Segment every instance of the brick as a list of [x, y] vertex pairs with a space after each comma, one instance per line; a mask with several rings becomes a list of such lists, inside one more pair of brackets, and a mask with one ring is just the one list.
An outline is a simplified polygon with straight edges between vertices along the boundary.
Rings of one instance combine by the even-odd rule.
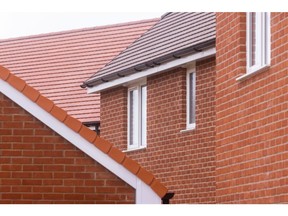
[[[120, 179], [75, 147], [70, 143], [21, 108], [16, 104], [0, 93], [0, 111], [1, 115], [0, 130], [2, 136], [0, 138], [0, 171], [0, 184], [4, 187], [0, 187], [0, 203], [30, 204], [45, 203], [92, 203], [123, 203], [123, 200], [111, 200], [106, 197], [107, 193], [111, 195], [117, 191], [115, 187], [130, 188], [125, 191], [117, 198], [128, 197], [127, 203], [133, 203], [135, 199], [135, 190], [133, 189]], [[10, 81], [30, 99], [49, 111], [52, 105], [51, 114], [57, 117], [58, 114], [54, 104], [39, 96], [39, 92], [25, 84], [25, 87], [20, 87], [22, 82], [11, 76]], [[77, 120], [73, 121], [66, 118], [64, 121], [75, 130], [81, 131], [81, 134], [89, 141], [94, 142], [96, 138], [95, 132], [90, 133], [90, 130], [81, 129], [82, 123]], [[110, 143], [108, 146], [101, 146], [102, 150], [109, 151], [111, 147]], [[97, 190], [101, 192], [101, 195], [94, 196]], [[61, 121], [61, 114], [58, 117]], [[74, 125], [75, 121], [79, 125]]]
[[[223, 21], [216, 24], [217, 39], [216, 44], [217, 54], [216, 52], [217, 63], [216, 68], [217, 72], [216, 83], [216, 105], [215, 107], [217, 116], [216, 120], [217, 130], [216, 143], [217, 163], [216, 176], [217, 180], [216, 185], [216, 203], [282, 203], [277, 198], [281, 192], [272, 188], [279, 187], [279, 179], [282, 179], [284, 174], [284, 168], [280, 166], [276, 168], [277, 164], [283, 163], [282, 156], [277, 156], [278, 152], [277, 148], [273, 148], [272, 145], [281, 144], [285, 142], [277, 141], [280, 136], [281, 129], [286, 127], [280, 123], [275, 127], [272, 122], [277, 122], [279, 118], [278, 115], [282, 112], [281, 108], [283, 101], [274, 99], [286, 94], [281, 91], [282, 87], [276, 83], [277, 77], [287, 76], [287, 66], [282, 65], [281, 60], [281, 56], [287, 59], [284, 55], [283, 50], [280, 51], [284, 44], [279, 43], [278, 37], [284, 36], [278, 33], [288, 28], [278, 24], [284, 21], [283, 17], [278, 19], [284, 13], [271, 13], [271, 47], [273, 51], [271, 53], [271, 66], [261, 73], [240, 82], [235, 81], [236, 78], [246, 73], [246, 13], [216, 13], [216, 19]], [[228, 23], [235, 22], [233, 29]], [[271, 174], [266, 174], [273, 170], [279, 170]], [[225, 32], [220, 30], [226, 28]], [[237, 58], [230, 57], [237, 55]]]
[[[171, 201], [173, 203], [195, 203], [196, 197], [201, 197], [197, 203], [216, 203], [216, 187], [211, 188], [210, 184], [215, 186], [215, 124], [214, 120], [216, 115], [215, 108], [215, 101], [216, 59], [213, 57], [196, 62], [196, 130], [181, 132], [186, 129], [186, 68], [177, 68], [168, 70], [164, 73], [147, 77], [147, 148], [135, 151], [129, 151], [126, 153], [129, 158], [133, 158], [137, 163], [131, 165], [127, 158], [122, 162], [124, 167], [133, 173], [139, 175], [140, 169], [139, 163], [143, 169], [147, 169], [157, 176], [162, 185], [167, 185], [168, 189], [173, 188], [175, 195]], [[114, 145], [120, 150], [127, 150], [127, 87], [116, 87], [101, 92], [101, 137]], [[175, 180], [185, 183], [185, 190], [179, 186]], [[206, 182], [201, 191], [194, 190], [202, 183]], [[145, 180], [150, 184], [154, 177], [151, 176]], [[209, 195], [206, 191], [211, 189], [212, 191]], [[208, 163], [211, 169], [207, 172]], [[207, 155], [201, 153], [201, 151], [207, 153]], [[204, 177], [202, 173], [210, 177]]]

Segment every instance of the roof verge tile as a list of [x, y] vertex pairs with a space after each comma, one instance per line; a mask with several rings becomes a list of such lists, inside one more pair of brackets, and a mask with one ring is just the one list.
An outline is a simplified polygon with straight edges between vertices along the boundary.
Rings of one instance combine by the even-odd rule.
[[7, 82], [11, 85], [16, 89], [21, 92], [22, 92], [26, 85], [26, 82], [23, 80], [12, 74], [10, 74], [9, 79], [8, 77]]
[[145, 169], [141, 167], [138, 173], [137, 174], [138, 177], [144, 182], [148, 185], [150, 185], [152, 182], [154, 178], [154, 176], [149, 172]]
[[96, 147], [106, 154], [109, 152], [112, 146], [113, 145], [109, 142], [105, 140], [100, 137], [98, 137], [93, 143]]
[[64, 122], [69, 128], [76, 132], [79, 132], [82, 126], [82, 123], [78, 120], [70, 116], [67, 116], [67, 117]]
[[135, 161], [127, 157], [126, 157], [123, 163], [123, 166], [127, 169], [134, 174], [137, 174], [140, 168], [140, 165]]
[[82, 126], [79, 132], [80, 135], [84, 138], [91, 143], [93, 143], [97, 137], [97, 135], [95, 131], [93, 131], [85, 126]]
[[168, 191], [168, 189], [156, 179], [154, 179], [151, 185], [151, 187], [156, 194], [160, 197], [161, 197], [161, 198], [165, 196], [165, 195]]
[[40, 94], [41, 93], [32, 87], [28, 85], [26, 85], [22, 93], [32, 101], [34, 102], [37, 101], [38, 97], [39, 99]]
[[65, 111], [61, 108], [57, 106], [54, 106], [51, 111], [51, 114], [60, 121], [63, 122], [66, 118], [67, 116], [67, 112]]
[[45, 97], [41, 95], [40, 95], [36, 102], [36, 103], [46, 111], [50, 113], [50, 112], [52, 109], [54, 105], [54, 103], [52, 101]]
[[10, 71], [6, 68], [2, 66], [0, 66], [0, 78], [6, 81], [9, 77], [10, 75]]
[[121, 151], [118, 149], [114, 147], [112, 147], [109, 152], [108, 155], [117, 162], [121, 164], [124, 160], [125, 158], [125, 154]]

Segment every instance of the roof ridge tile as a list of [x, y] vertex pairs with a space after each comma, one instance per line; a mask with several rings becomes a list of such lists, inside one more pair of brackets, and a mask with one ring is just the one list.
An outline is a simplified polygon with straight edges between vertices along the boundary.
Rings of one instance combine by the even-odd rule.
[[7, 68], [0, 66], [0, 78], [10, 84], [14, 88], [19, 91], [24, 95], [30, 100], [35, 103], [47, 112], [85, 139], [111, 158], [124, 167], [133, 174], [135, 175], [150, 187], [159, 197], [163, 198], [168, 191], [168, 190], [160, 181], [155, 178], [153, 174], [144, 168], [140, 165], [134, 160], [130, 158], [124, 153], [117, 148], [113, 146], [110, 142], [96, 135], [96, 133], [87, 127], [82, 125], [80, 121], [72, 117], [64, 110], [56, 105], [50, 100], [42, 95], [36, 90], [32, 87], [28, 85], [25, 81], [18, 77], [12, 74]]

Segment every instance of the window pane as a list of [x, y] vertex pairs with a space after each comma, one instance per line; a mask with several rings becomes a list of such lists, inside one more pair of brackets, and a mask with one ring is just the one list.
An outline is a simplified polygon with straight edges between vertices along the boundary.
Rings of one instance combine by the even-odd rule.
[[196, 88], [195, 83], [196, 85], [195, 80], [195, 73], [190, 73], [189, 76], [189, 124], [195, 123], [195, 92]]
[[147, 124], [147, 88], [146, 86], [142, 86], [141, 89], [141, 122], [141, 144], [142, 146], [146, 146], [147, 142]]
[[138, 97], [137, 90], [135, 89], [133, 90], [131, 90], [129, 94], [129, 112], [130, 110], [129, 117], [129, 145], [138, 145], [138, 116], [137, 118], [138, 112]]

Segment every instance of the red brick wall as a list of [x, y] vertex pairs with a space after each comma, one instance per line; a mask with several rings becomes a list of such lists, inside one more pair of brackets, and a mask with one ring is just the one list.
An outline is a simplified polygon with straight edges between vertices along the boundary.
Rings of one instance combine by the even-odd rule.
[[135, 190], [107, 170], [50, 129], [3, 95], [4, 94], [0, 94], [0, 203], [105, 203], [134, 203], [135, 197]]
[[288, 112], [288, 63], [287, 59], [288, 41], [288, 13], [271, 13], [271, 34], [272, 38], [271, 51], [271, 66], [268, 70], [261, 73], [244, 81], [235, 80], [246, 72], [246, 13], [217, 13], [216, 66], [217, 75], [216, 82], [216, 167], [216, 191], [217, 203], [288, 203], [288, 197]]
[[125, 149], [127, 145], [127, 95], [128, 95], [126, 87], [119, 87], [114, 89], [101, 92], [101, 114], [100, 112], [101, 120], [100, 131], [101, 137], [109, 141], [121, 149]]
[[[179, 132], [185, 129], [186, 125], [186, 69], [177, 69], [147, 78], [147, 140], [148, 148], [143, 150], [128, 152], [129, 156], [135, 159], [143, 166], [149, 170], [171, 191], [175, 192], [175, 197], [170, 201], [173, 203], [215, 203], [215, 141], [214, 143], [215, 129], [214, 124], [215, 118], [214, 105], [215, 95], [215, 59], [209, 59], [197, 63], [197, 74], [196, 78], [197, 86], [197, 105], [196, 130], [185, 132]], [[122, 133], [118, 142], [115, 140], [123, 151], [127, 149], [127, 89], [121, 89], [117, 88], [101, 93], [101, 124], [114, 125], [119, 131], [101, 126], [101, 136], [111, 141], [116, 134]]]

